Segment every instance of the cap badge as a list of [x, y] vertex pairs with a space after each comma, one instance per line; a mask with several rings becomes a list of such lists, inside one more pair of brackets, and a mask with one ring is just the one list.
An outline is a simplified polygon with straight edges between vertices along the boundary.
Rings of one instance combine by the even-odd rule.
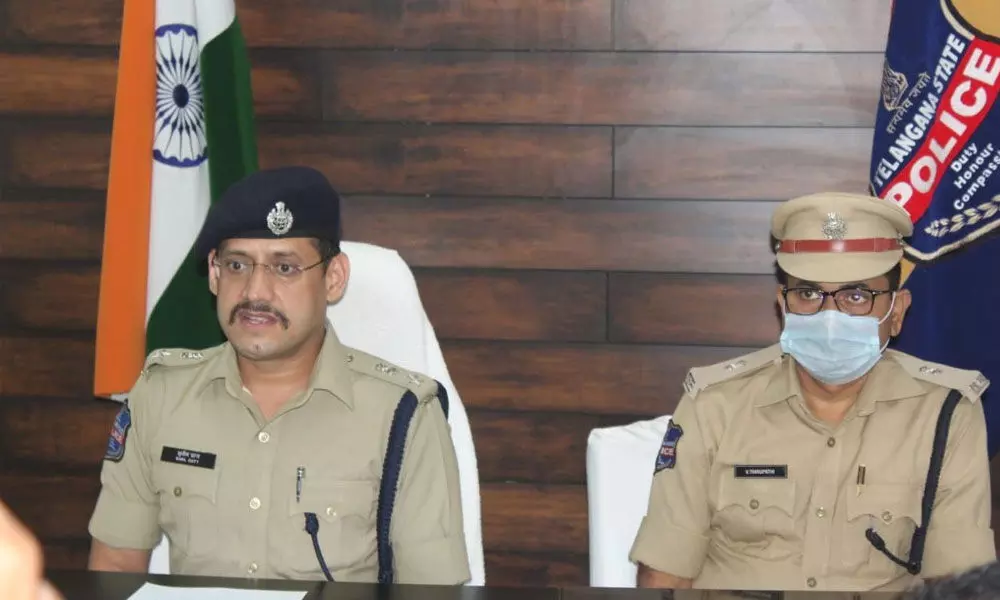
[[292, 226], [294, 218], [291, 212], [286, 209], [284, 202], [279, 201], [271, 210], [267, 217], [267, 225], [269, 230], [275, 235], [279, 236], [288, 233]]
[[845, 220], [837, 213], [832, 212], [827, 214], [827, 217], [822, 227], [822, 234], [829, 240], [843, 240], [847, 231], [847, 226]]

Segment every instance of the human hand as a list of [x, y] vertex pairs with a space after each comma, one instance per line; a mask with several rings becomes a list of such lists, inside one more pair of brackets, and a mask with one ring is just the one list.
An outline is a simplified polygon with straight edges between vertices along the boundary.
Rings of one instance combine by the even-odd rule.
[[62, 597], [51, 584], [43, 579], [43, 554], [40, 544], [33, 534], [17, 518], [4, 503], [0, 501], [0, 598], [7, 600], [62, 600]]

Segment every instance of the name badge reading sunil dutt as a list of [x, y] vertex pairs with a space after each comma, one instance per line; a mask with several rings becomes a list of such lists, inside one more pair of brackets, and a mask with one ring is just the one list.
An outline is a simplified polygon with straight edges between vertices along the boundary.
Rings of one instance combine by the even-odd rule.
[[213, 453], [203, 452], [164, 446], [161, 453], [161, 461], [209, 469], [215, 469], [217, 456]]
[[783, 479], [787, 478], [787, 465], [734, 465], [734, 478], [778, 478]]

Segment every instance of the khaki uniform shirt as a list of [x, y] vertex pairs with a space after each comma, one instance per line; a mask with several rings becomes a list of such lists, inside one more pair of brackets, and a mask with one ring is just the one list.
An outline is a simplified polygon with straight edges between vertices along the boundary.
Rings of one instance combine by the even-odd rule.
[[[318, 537], [324, 557], [335, 581], [373, 581], [377, 580], [376, 503], [393, 410], [408, 389], [420, 400], [409, 428], [391, 528], [396, 583], [459, 584], [470, 579], [464, 536], [457, 462], [448, 427], [433, 379], [403, 370], [364, 353], [341, 345], [330, 324], [308, 390], [291, 400], [267, 423], [240, 379], [234, 350], [228, 343], [202, 352], [175, 350], [153, 352], [129, 397], [130, 425], [124, 429], [124, 454], [106, 459], [101, 476], [102, 487], [89, 528], [93, 537], [114, 548], [151, 549], [160, 541], [161, 530], [169, 537], [171, 571], [178, 574], [324, 580], [310, 536], [305, 530], [305, 513], [315, 513], [320, 524]], [[296, 494], [297, 468], [305, 468], [300, 497]]]
[[[901, 352], [887, 351], [870, 373], [854, 406], [838, 426], [828, 425], [814, 417], [803, 401], [793, 360], [776, 345], [731, 362], [692, 371], [672, 421], [683, 431], [666, 437], [662, 454], [676, 461], [655, 473], [647, 512], [629, 557], [661, 572], [692, 579], [700, 589], [839, 590], [900, 589], [919, 581], [874, 548], [865, 537], [866, 528], [874, 528], [895, 555], [906, 561], [914, 528], [921, 522], [921, 502], [938, 414], [949, 389], [961, 390], [964, 397], [953, 414], [937, 496], [926, 541], [921, 577], [929, 579], [995, 560], [994, 537], [990, 528], [991, 500], [985, 421], [979, 396], [989, 383], [981, 374], [923, 362]], [[857, 485], [862, 464], [865, 482]]]
[[842, 592], [824, 591], [775, 591], [741, 590], [736, 591], [687, 589], [671, 590], [671, 600], [914, 600], [910, 597], [918, 588], [907, 591]]

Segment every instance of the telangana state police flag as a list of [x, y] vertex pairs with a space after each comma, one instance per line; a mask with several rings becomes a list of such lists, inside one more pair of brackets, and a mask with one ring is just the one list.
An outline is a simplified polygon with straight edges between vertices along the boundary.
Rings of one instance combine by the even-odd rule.
[[205, 257], [191, 255], [192, 245], [210, 205], [230, 184], [257, 169], [249, 63], [232, 0], [125, 0], [112, 142], [98, 314], [94, 392], [98, 396], [114, 396], [127, 392], [138, 377], [146, 353], [153, 348], [176, 347], [203, 348], [223, 341], [205, 275], [198, 270]]
[[906, 252], [905, 286], [913, 291], [913, 303], [895, 347], [930, 361], [981, 371], [995, 384], [984, 396], [991, 456], [1000, 448], [1000, 302], [1000, 172], [1000, 107], [996, 103], [1000, 81], [1000, 0], [909, 0], [895, 3], [886, 48], [881, 94], [876, 121], [870, 175], [872, 193], [896, 201], [908, 211], [916, 229]]

